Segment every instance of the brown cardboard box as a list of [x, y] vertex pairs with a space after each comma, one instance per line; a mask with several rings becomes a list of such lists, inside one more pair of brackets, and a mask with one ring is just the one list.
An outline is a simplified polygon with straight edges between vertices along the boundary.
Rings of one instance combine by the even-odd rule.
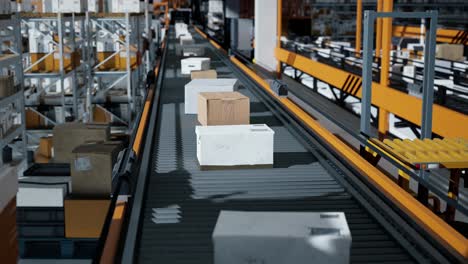
[[[117, 55], [115, 56], [114, 56], [102, 64], [99, 68], [99, 70], [109, 70], [118, 68], [117, 66], [119, 63], [118, 59], [118, 55]], [[115, 52], [97, 52], [97, 64], [101, 63], [102, 62], [112, 55]]]
[[16, 198], [13, 198], [4, 209], [0, 211], [0, 259], [2, 263], [17, 263], [19, 255], [19, 251], [17, 239], [16, 211]]
[[191, 71], [191, 79], [216, 79], [217, 77], [217, 72], [214, 70], [207, 70], [205, 71]]
[[107, 214], [109, 209], [110, 199], [71, 199], [69, 198], [64, 200], [65, 222], [65, 237], [70, 238], [99, 238]]
[[108, 124], [94, 123], [85, 124], [74, 122], [72, 123], [66, 123], [55, 126], [53, 130], [54, 162], [59, 163], [69, 163], [73, 160], [73, 155], [72, 151], [78, 146], [87, 142], [106, 141], [110, 138], [110, 128]]
[[29, 129], [36, 129], [45, 127], [45, 121], [43, 117], [42, 117], [37, 113], [29, 109], [27, 109], [25, 110], [26, 118], [26, 128]]
[[[78, 64], [79, 62], [79, 53], [75, 52], [65, 51], [63, 54], [63, 69], [68, 72], [72, 70], [80, 64], [76, 65], [78, 59]], [[54, 52], [53, 71], [56, 72], [60, 71], [60, 53], [58, 52]]]
[[[33, 66], [31, 69], [32, 72], [50, 72], [54, 70], [54, 55], [49, 55], [44, 59], [40, 62]], [[31, 64], [35, 64], [36, 62], [40, 60], [48, 54], [46, 53], [32, 53], [30, 54], [31, 58]]]
[[212, 125], [231, 125], [250, 124], [250, 109], [249, 98], [237, 92], [201, 92], [198, 97], [198, 120], [200, 124], [205, 126]]
[[448, 60], [457, 61], [463, 61], [463, 57], [464, 47], [462, 44], [440, 44], [436, 45], [436, 58], [444, 59]]
[[12, 76], [0, 76], [0, 98], [7, 97], [13, 95], [16, 91], [14, 84], [14, 77]]
[[73, 150], [73, 154], [74, 158], [71, 164], [72, 194], [75, 195], [91, 197], [110, 197], [112, 190], [112, 173], [113, 167], [117, 160], [118, 154], [123, 147], [121, 142], [100, 142], [80, 145]]
[[53, 138], [51, 137], [44, 137], [40, 138], [38, 150], [38, 154], [40, 154], [48, 158], [52, 158], [52, 150]]

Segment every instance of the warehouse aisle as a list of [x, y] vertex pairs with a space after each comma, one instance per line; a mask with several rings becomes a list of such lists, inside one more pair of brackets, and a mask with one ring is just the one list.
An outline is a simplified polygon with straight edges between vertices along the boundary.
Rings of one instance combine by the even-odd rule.
[[[219, 170], [201, 171], [197, 163], [195, 127], [197, 123], [196, 115], [184, 115], [184, 85], [190, 81], [189, 76], [182, 76], [180, 72], [180, 56], [176, 56], [177, 42], [171, 29], [165, 68], [165, 76], [161, 92], [161, 102], [155, 142], [152, 153], [152, 169], [146, 192], [140, 241], [136, 254], [140, 263], [213, 263], [213, 247], [211, 237], [220, 210], [269, 211], [309, 211], [332, 212], [340, 211], [345, 212], [352, 236], [351, 262], [378, 262], [394, 263], [414, 262], [402, 248], [358, 203], [317, 160], [288, 130], [249, 89], [241, 84], [239, 91], [251, 99], [251, 124], [267, 124], [275, 131], [274, 152], [274, 167], [265, 169]], [[205, 48], [207, 57], [211, 57], [211, 67], [218, 72], [218, 78], [237, 78], [230, 67], [220, 60], [219, 56], [206, 40], [193, 33], [197, 45]]]

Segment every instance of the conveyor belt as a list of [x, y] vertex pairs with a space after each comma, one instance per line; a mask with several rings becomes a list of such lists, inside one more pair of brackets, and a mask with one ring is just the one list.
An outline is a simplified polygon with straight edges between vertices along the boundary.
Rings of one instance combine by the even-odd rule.
[[[136, 258], [139, 263], [213, 263], [213, 248], [211, 236], [220, 210], [277, 211], [345, 211], [352, 235], [351, 262], [408, 263], [416, 262], [412, 256], [421, 256], [408, 242], [404, 247], [387, 232], [391, 227], [384, 228], [337, 180], [340, 171], [332, 171], [322, 166], [318, 159], [302, 141], [294, 136], [283, 122], [277, 118], [255, 94], [241, 82], [239, 91], [251, 99], [251, 123], [267, 123], [275, 131], [274, 154], [275, 163], [273, 168], [235, 170], [201, 171], [197, 165], [195, 131], [196, 115], [184, 115], [184, 85], [189, 82], [189, 78], [180, 74], [180, 57], [176, 55], [176, 43], [174, 33], [170, 31], [166, 62], [164, 66], [165, 74], [161, 89], [158, 121], [151, 156], [151, 162], [142, 209], [142, 219], [135, 251]], [[205, 40], [197, 37], [196, 43], [206, 48], [207, 56], [212, 58], [211, 66], [219, 72], [219, 78], [228, 77], [240, 77]]]

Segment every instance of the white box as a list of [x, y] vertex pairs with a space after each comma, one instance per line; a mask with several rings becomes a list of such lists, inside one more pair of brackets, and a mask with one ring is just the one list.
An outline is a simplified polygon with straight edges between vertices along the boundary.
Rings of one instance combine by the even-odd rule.
[[408, 77], [411, 77], [409, 78], [405, 78], [403, 77], [403, 80], [409, 83], [414, 83], [414, 79], [416, 78], [416, 67], [413, 65], [405, 65], [407, 66], [403, 66], [403, 76]]
[[273, 164], [274, 140], [274, 131], [265, 124], [256, 124], [252, 125], [239, 125], [217, 126], [196, 126], [197, 144], [197, 158], [201, 166], [228, 166], [251, 165], [269, 165]]
[[87, 5], [88, 12], [100, 13], [98, 12], [100, 12], [99, 7], [99, 5], [98, 0], [88, 0]]
[[8, 165], [4, 165], [0, 171], [0, 213], [16, 195], [18, 190], [18, 181], [17, 168]]
[[[198, 114], [198, 94], [201, 92], [231, 92], [237, 90], [237, 79], [195, 79], [186, 84], [185, 87], [184, 99], [185, 111], [186, 114]], [[209, 70], [208, 69], [203, 70]]]
[[64, 189], [59, 187], [46, 187], [48, 188], [40, 187], [20, 187], [17, 196], [17, 206], [20, 207], [63, 207], [63, 200], [65, 196]]
[[52, 6], [53, 12], [72, 13], [82, 13], [86, 11], [87, 7], [87, 0], [54, 0]]
[[110, 11], [113, 13], [138, 13], [142, 12], [141, 7], [142, 7], [139, 0], [107, 0], [110, 5]]
[[321, 263], [327, 264], [350, 263], [350, 251], [352, 240], [350, 231], [344, 213], [340, 212], [329, 212], [325, 213], [313, 212], [255, 212], [221, 211], [212, 236], [214, 247], [214, 264], [260, 263], [277, 264], [291, 263], [298, 264]]
[[180, 45], [187, 45], [194, 44], [194, 39], [193, 41], [192, 35], [188, 34], [190, 35], [184, 35], [180, 36]]
[[211, 59], [202, 57], [203, 58], [198, 57], [195, 57], [191, 58], [181, 59], [181, 73], [184, 74], [189, 74], [192, 72], [190, 71], [199, 70], [208, 70], [210, 67], [210, 63]]

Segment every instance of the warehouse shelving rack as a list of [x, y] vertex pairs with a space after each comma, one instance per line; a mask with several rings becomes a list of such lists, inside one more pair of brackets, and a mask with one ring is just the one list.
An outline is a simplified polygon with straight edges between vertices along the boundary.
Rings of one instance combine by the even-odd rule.
[[23, 149], [19, 150], [26, 158], [27, 140], [25, 132], [25, 116], [23, 90], [24, 90], [23, 81], [23, 70], [21, 56], [22, 47], [21, 46], [21, 37], [19, 29], [20, 20], [17, 12], [13, 14], [0, 15], [0, 41], [2, 45], [2, 49], [0, 49], [0, 75], [14, 73], [14, 78], [15, 92], [9, 96], [0, 98], [0, 109], [5, 109], [11, 113], [17, 113], [20, 120], [16, 120], [12, 126], [0, 139], [0, 167], [3, 166], [3, 148], [9, 145], [15, 148], [15, 145], [11, 144], [17, 138], [21, 137], [22, 141], [20, 147]]
[[[150, 29], [149, 12], [144, 13], [123, 13], [93, 14], [88, 16], [90, 33], [88, 35], [88, 42], [92, 43], [96, 41], [98, 34], [103, 33], [109, 34], [118, 48], [109, 56], [100, 62], [96, 60], [96, 54], [92, 51], [92, 60], [96, 61], [89, 72], [90, 76], [88, 78], [93, 81], [88, 83], [87, 101], [91, 102], [88, 111], [91, 113], [90, 120], [94, 119], [93, 112], [93, 106], [103, 110], [112, 117], [112, 119], [128, 127], [128, 129], [133, 121], [135, 115], [141, 107], [143, 95], [144, 81], [146, 77], [146, 71], [149, 66], [145, 67], [141, 60], [145, 57], [145, 63], [150, 64], [153, 59], [150, 55], [143, 54], [143, 32], [147, 37], [151, 37]], [[99, 69], [101, 65], [112, 59], [118, 59], [120, 55], [130, 59], [132, 49], [136, 50], [137, 63], [133, 67], [131, 60], [125, 59], [126, 66], [114, 69], [109, 69], [103, 70]], [[119, 105], [122, 110], [122, 105], [127, 105], [127, 109], [118, 113], [104, 107], [107, 105]], [[118, 89], [124, 84], [125, 89]]]
[[[74, 53], [85, 50], [84, 31], [84, 26], [85, 18], [84, 14], [64, 13], [23, 13], [21, 17], [23, 31], [26, 35], [29, 29], [34, 28], [42, 35], [50, 37], [53, 48], [44, 56], [33, 63], [31, 61], [31, 53], [25, 53], [25, 67], [24, 72], [25, 80], [29, 84], [25, 92], [26, 102], [26, 106], [32, 111], [36, 112], [53, 125], [57, 123], [63, 123], [68, 120], [84, 120], [84, 110], [81, 108], [82, 102], [81, 96], [84, 90], [82, 84], [80, 85], [79, 78], [83, 78], [84, 74], [84, 64], [72, 65], [72, 69], [66, 69], [64, 57], [65, 50], [70, 50]], [[59, 66], [57, 70], [40, 70], [32, 71], [33, 67], [46, 60], [48, 56], [53, 56], [58, 51], [58, 56]], [[58, 107], [59, 110], [53, 115], [40, 111], [38, 106], [51, 106]], [[69, 77], [70, 94], [65, 91], [65, 85]], [[59, 91], [52, 89], [58, 85]]]

